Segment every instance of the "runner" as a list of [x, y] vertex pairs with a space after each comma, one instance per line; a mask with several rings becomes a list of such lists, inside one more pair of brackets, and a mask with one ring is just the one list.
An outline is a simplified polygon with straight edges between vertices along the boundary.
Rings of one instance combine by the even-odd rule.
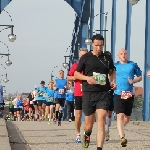
[[40, 116], [39, 121], [44, 120], [45, 111], [46, 105], [46, 101], [44, 96], [43, 98], [44, 93], [46, 93], [47, 87], [45, 87], [45, 81], [41, 81], [40, 85], [41, 86], [37, 88], [36, 93], [37, 91], [36, 95], [38, 95], [38, 104], [39, 116], [39, 118]]
[[14, 111], [13, 98], [11, 96], [9, 104], [9, 112], [10, 120], [14, 120], [13, 117], [14, 119], [13, 114], [14, 116]]
[[[91, 51], [81, 57], [78, 65], [76, 69], [75, 76], [76, 79], [82, 80], [83, 100], [82, 98], [83, 102], [82, 105], [85, 116], [85, 122], [84, 131], [85, 131], [83, 136], [82, 147], [87, 148], [88, 148], [90, 140], [90, 137], [95, 117], [95, 113], [96, 111], [98, 125], [97, 142], [97, 150], [102, 150], [103, 144], [104, 144], [105, 132], [105, 120], [110, 103], [110, 95], [108, 91], [110, 90], [110, 85], [109, 81], [110, 80], [112, 88], [114, 89], [116, 88], [115, 79], [115, 67], [113, 63], [113, 61], [111, 57], [102, 53], [103, 46], [104, 42], [104, 37], [99, 34], [97, 34], [92, 37], [92, 41], [93, 51]], [[109, 80], [108, 78], [108, 73], [109, 74]], [[83, 74], [81, 73], [83, 70]]]
[[[75, 80], [74, 74], [79, 62], [75, 62], [77, 63], [74, 63], [70, 69], [70, 71], [69, 71], [67, 79], [70, 81], [74, 81], [75, 83], [74, 89], [75, 105], [75, 123], [76, 131], [77, 133], [75, 142], [77, 143], [81, 143], [81, 136], [80, 131], [81, 125], [82, 109], [82, 95], [83, 95], [81, 87], [82, 87], [82, 81], [78, 80]], [[80, 57], [88, 52], [88, 49], [82, 48], [79, 51], [79, 60], [80, 58]]]
[[[105, 134], [106, 141], [108, 141], [110, 137], [109, 130], [109, 129], [111, 125], [111, 121], [112, 117], [111, 119], [112, 115], [112, 111], [114, 110], [114, 101], [113, 103], [114, 99], [113, 101], [114, 97], [114, 90], [111, 89], [111, 86], [109, 91], [110, 93], [110, 104], [106, 118], [105, 127], [106, 136]], [[109, 51], [105, 51], [104, 54], [111, 56], [111, 53]]]
[[22, 113], [23, 104], [22, 99], [22, 97], [19, 93], [17, 100], [16, 99], [16, 103], [17, 109], [16, 107], [17, 113], [17, 121], [21, 121]]
[[17, 121], [17, 104], [16, 103], [19, 95], [18, 94], [14, 100], [13, 99], [14, 111], [14, 121]]
[[30, 106], [29, 109], [29, 120], [31, 121], [33, 118], [34, 105], [33, 104], [34, 97], [33, 90], [31, 90], [31, 92], [29, 94], [27, 98], [29, 98], [30, 105], [28, 106]]
[[[126, 50], [122, 48], [123, 49], [119, 50], [118, 56], [119, 60], [116, 64], [115, 62], [116, 70], [116, 76], [117, 90], [114, 91], [115, 95], [114, 94], [115, 104], [115, 111], [117, 115], [117, 126], [120, 138], [121, 138], [121, 144], [124, 148], [127, 144], [127, 139], [125, 139], [124, 128], [125, 125], [129, 122], [132, 111], [134, 101], [133, 84], [141, 81], [142, 79], [142, 72], [138, 66], [137, 64], [132, 61], [128, 61], [127, 59], [128, 59], [127, 51]], [[133, 78], [136, 74], [137, 78]]]
[[52, 81], [50, 81], [48, 85], [49, 87], [48, 89], [47, 87], [46, 94], [44, 95], [46, 99], [46, 114], [48, 117], [48, 124], [51, 124], [53, 120], [53, 108], [54, 96], [54, 92], [55, 92], [53, 88], [54, 82]]
[[73, 119], [74, 115], [74, 90], [72, 81], [69, 81], [68, 83], [66, 95], [66, 100], [68, 115], [68, 119], [70, 123]]
[[29, 114], [30, 102], [28, 97], [24, 102], [24, 121], [29, 120]]
[[35, 85], [35, 90], [33, 90], [33, 95], [34, 99], [32, 100], [33, 102], [34, 109], [35, 111], [34, 116], [34, 120], [37, 121], [38, 117], [38, 108], [37, 104], [38, 96], [36, 95], [36, 91], [38, 87], [39, 86]]
[[54, 88], [54, 89], [56, 93], [55, 92], [56, 96], [55, 94], [56, 99], [55, 97], [56, 107], [56, 118], [58, 121], [58, 126], [61, 126], [61, 119], [63, 114], [62, 113], [65, 101], [66, 95], [67, 80], [65, 79], [64, 78], [64, 72], [65, 71], [61, 70], [59, 72], [59, 78], [55, 79]]

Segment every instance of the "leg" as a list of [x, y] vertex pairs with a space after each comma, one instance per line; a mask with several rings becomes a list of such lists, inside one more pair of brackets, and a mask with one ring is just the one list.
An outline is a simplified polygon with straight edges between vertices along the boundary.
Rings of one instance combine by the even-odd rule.
[[56, 108], [55, 106], [56, 114], [56, 118], [58, 121], [58, 116], [60, 105], [60, 101], [57, 97], [56, 102]]
[[125, 117], [124, 113], [121, 113], [117, 114], [117, 128], [121, 139], [122, 138], [124, 137], [124, 115]]
[[130, 116], [128, 116], [124, 115], [124, 126], [126, 126], [126, 125], [130, 120]]
[[107, 113], [107, 111], [103, 109], [98, 109], [96, 110], [97, 116], [98, 129], [97, 138], [97, 147], [98, 147], [102, 148], [104, 143], [105, 133], [105, 121]]
[[50, 107], [50, 119], [54, 118], [53, 117], [53, 104], [51, 104]]
[[71, 120], [74, 121], [74, 102], [71, 102]]

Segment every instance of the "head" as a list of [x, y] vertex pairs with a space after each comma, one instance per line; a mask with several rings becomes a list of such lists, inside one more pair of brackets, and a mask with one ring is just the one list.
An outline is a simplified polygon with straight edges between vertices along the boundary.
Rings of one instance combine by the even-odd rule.
[[40, 86], [43, 87], [45, 86], [45, 81], [41, 81]]
[[26, 98], [26, 101], [29, 101], [29, 98]]
[[94, 35], [93, 35], [92, 39], [93, 53], [97, 55], [100, 55], [103, 49], [104, 43], [104, 39], [102, 35], [98, 34]]
[[64, 78], [64, 72], [65, 71], [61, 70], [59, 72], [59, 78]]
[[73, 82], [71, 80], [70, 82], [69, 80], [68, 85], [69, 88], [73, 86]]
[[52, 89], [53, 89], [54, 81], [50, 81], [48, 84], [49, 88]]
[[120, 49], [118, 53], [118, 57], [120, 61], [120, 62], [125, 63], [126, 63], [128, 58], [127, 51], [127, 49], [126, 51], [123, 47], [122, 49]]
[[82, 58], [80, 57], [88, 52], [88, 49], [84, 48], [80, 48], [79, 53], [79, 58]]
[[20, 94], [17, 96], [20, 101], [22, 99], [22, 95]]

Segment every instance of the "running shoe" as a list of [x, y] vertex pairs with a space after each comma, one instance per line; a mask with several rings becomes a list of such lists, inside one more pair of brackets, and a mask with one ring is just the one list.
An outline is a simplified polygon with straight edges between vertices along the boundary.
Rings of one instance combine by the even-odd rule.
[[82, 141], [82, 147], [84, 148], [88, 148], [89, 146], [90, 140], [90, 136], [85, 135], [85, 133], [84, 133]]
[[81, 143], [81, 135], [79, 134], [78, 133], [75, 141], [77, 143]]
[[126, 147], [127, 145], [127, 139], [124, 138], [124, 136], [121, 140], [121, 145], [122, 147]]

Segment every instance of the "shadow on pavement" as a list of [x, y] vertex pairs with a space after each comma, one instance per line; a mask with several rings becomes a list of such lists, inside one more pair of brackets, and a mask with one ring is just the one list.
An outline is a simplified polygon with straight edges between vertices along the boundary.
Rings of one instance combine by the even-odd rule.
[[10, 147], [11, 145], [11, 150], [31, 150], [29, 146], [28, 145], [28, 144], [23, 137], [18, 129], [14, 124], [14, 123], [10, 121], [6, 121], [6, 125], [9, 137]]

